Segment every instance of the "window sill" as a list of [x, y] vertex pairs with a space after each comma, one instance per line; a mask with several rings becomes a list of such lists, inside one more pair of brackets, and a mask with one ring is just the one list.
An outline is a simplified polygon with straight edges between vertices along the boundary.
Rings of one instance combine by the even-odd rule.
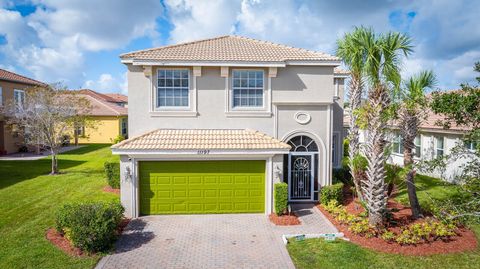
[[197, 117], [198, 115], [199, 114], [195, 111], [151, 111], [150, 114], [150, 116], [155, 117]]
[[226, 117], [229, 118], [246, 118], [253, 117], [251, 118], [260, 117], [268, 118], [272, 116], [272, 113], [268, 111], [227, 111], [229, 112], [225, 112]]

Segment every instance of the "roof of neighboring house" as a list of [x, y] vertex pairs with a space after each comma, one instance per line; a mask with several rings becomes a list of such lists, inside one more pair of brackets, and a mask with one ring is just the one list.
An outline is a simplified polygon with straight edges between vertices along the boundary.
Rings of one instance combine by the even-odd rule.
[[242, 129], [161, 129], [152, 131], [137, 137], [131, 138], [112, 146], [113, 149], [132, 150], [200, 150], [204, 149], [223, 150], [270, 150], [274, 149], [287, 150], [291, 148], [289, 145], [260, 132], [252, 130]]
[[229, 35], [200, 40], [155, 48], [136, 51], [123, 54], [120, 56], [122, 60], [139, 60], [168, 61], [193, 62], [197, 61], [220, 62], [275, 62], [284, 63], [287, 61], [341, 61], [338, 57], [323, 53], [269, 42], [238, 36]]
[[122, 94], [114, 93], [105, 93], [107, 94], [103, 94], [112, 98], [118, 102], [128, 103], [128, 96]]
[[13, 72], [2, 69], [0, 69], [0, 80], [4, 80], [24, 84], [43, 87], [47, 86], [47, 84], [18, 74]]
[[128, 108], [120, 106], [116, 104], [118, 102], [114, 99], [104, 94], [99, 93], [88, 89], [83, 89], [78, 91], [79, 95], [87, 99], [90, 103], [92, 107], [88, 114], [92, 116], [124, 116], [128, 115]]
[[335, 69], [334, 67], [334, 74], [339, 75], [350, 75], [350, 71], [346, 70], [336, 67]]

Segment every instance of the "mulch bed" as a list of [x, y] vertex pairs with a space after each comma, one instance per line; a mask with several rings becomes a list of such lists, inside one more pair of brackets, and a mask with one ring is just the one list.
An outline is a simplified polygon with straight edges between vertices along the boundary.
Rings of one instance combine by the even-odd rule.
[[120, 193], [120, 189], [115, 189], [110, 186], [105, 186], [103, 189], [104, 193], [105, 192], [113, 193], [119, 195]]
[[84, 256], [88, 256], [88, 255], [78, 248], [72, 246], [70, 242], [61, 234], [54, 228], [51, 228], [47, 230], [46, 235], [46, 239], [48, 240], [54, 245], [61, 250], [67, 254], [71, 256], [79, 257]]
[[[317, 206], [324, 215], [352, 242], [358, 245], [380, 252], [397, 254], [421, 256], [436, 254], [455, 253], [474, 250], [477, 248], [477, 240], [475, 235], [471, 230], [462, 227], [458, 229], [458, 235], [449, 239], [448, 241], [437, 240], [432, 242], [422, 243], [415, 245], [403, 245], [393, 242], [388, 242], [378, 237], [367, 238], [359, 235], [354, 234], [348, 230], [348, 226], [337, 221], [320, 205]], [[422, 220], [415, 221], [411, 217], [410, 207], [406, 207], [390, 199], [387, 206], [389, 208], [396, 208], [399, 212], [393, 212], [393, 220], [397, 223], [389, 227], [390, 230], [398, 233], [403, 227]], [[364, 211], [363, 207], [355, 200], [350, 196], [345, 197], [344, 205], [348, 213], [357, 214]]]
[[276, 225], [283, 226], [300, 225], [301, 223], [298, 217], [293, 213], [288, 214], [279, 216], [277, 214], [273, 213], [269, 215], [269, 220]]
[[[72, 246], [71, 242], [68, 240], [54, 228], [49, 228], [46, 233], [45, 237], [54, 245], [61, 250], [67, 254], [71, 256], [78, 257], [83, 257], [95, 255], [96, 254], [88, 254], [80, 249], [76, 247]], [[130, 219], [124, 218], [120, 223], [117, 228], [116, 234], [119, 235], [121, 234], [130, 221]]]

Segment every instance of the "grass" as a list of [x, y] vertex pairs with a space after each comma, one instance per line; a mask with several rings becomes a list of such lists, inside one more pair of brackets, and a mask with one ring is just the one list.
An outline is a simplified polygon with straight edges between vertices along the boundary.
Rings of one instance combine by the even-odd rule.
[[0, 161], [0, 268], [92, 268], [97, 262], [100, 257], [94, 257], [76, 258], [68, 256], [45, 239], [45, 231], [54, 225], [54, 214], [58, 207], [64, 203], [75, 201], [105, 201], [118, 200], [117, 196], [101, 191], [106, 184], [103, 172], [103, 162], [118, 160], [118, 156], [112, 156], [108, 145], [89, 145], [82, 148], [62, 154], [59, 158], [59, 166], [62, 174], [53, 176], [49, 175], [50, 169], [50, 158], [33, 161]]
[[[474, 251], [462, 253], [441, 255], [434, 255], [423, 257], [406, 256], [397, 254], [390, 254], [382, 253], [367, 249], [349, 242], [339, 240], [333, 243], [326, 242], [322, 239], [311, 239], [303, 241], [291, 241], [287, 247], [291, 257], [297, 268], [354, 268], [358, 269], [365, 268], [474, 268], [480, 268], [480, 247]], [[422, 175], [416, 175], [417, 196], [422, 207], [427, 207], [432, 199], [445, 200], [452, 197], [457, 197], [461, 195], [458, 187], [452, 184], [446, 183], [438, 179]], [[396, 199], [403, 203], [408, 204], [408, 195], [404, 185], [400, 184]], [[471, 226], [478, 238], [480, 238], [480, 225]]]

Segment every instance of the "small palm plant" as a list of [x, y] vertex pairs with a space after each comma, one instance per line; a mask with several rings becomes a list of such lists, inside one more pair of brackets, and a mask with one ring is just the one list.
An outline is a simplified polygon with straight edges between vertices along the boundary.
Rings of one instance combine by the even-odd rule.
[[428, 107], [427, 101], [425, 97], [425, 89], [432, 88], [435, 84], [436, 78], [432, 71], [423, 71], [418, 74], [411, 77], [404, 83], [404, 89], [401, 96], [401, 102], [399, 112], [400, 128], [404, 149], [404, 165], [405, 181], [406, 185], [413, 218], [419, 218], [421, 215], [421, 210], [416, 193], [416, 189], [414, 179], [416, 172], [413, 166], [413, 154], [415, 146], [414, 143], [418, 133], [418, 129], [427, 114], [425, 112]]

